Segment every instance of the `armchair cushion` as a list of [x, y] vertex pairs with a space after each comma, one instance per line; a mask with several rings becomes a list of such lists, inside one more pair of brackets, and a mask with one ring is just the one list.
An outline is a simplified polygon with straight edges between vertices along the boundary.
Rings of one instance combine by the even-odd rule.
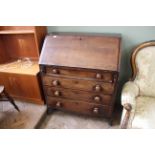
[[136, 98], [136, 103], [137, 103], [136, 107], [135, 112], [132, 123], [132, 128], [143, 128], [147, 129], [151, 128], [155, 128], [155, 98], [151, 97], [140, 96]]
[[151, 47], [146, 47], [140, 50], [141, 51], [137, 53], [135, 63], [136, 61], [136, 65], [138, 69], [138, 71], [136, 77], [134, 81], [139, 87], [140, 89], [140, 95], [143, 96], [148, 96], [155, 97], [155, 46], [149, 46]]

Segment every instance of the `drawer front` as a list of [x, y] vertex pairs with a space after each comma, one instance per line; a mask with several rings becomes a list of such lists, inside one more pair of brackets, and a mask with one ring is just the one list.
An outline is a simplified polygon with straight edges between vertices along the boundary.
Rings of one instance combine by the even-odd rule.
[[111, 103], [112, 96], [108, 95], [101, 94], [97, 93], [93, 93], [89, 92], [81, 91], [66, 89], [62, 89], [53, 87], [50, 87], [44, 86], [44, 90], [47, 95], [50, 96], [55, 97], [59, 97], [63, 98], [70, 99], [80, 100], [88, 102], [93, 102], [106, 105], [110, 105]]
[[117, 72], [107, 71], [100, 71], [94, 70], [80, 69], [76, 69], [78, 68], [74, 69], [69, 68], [65, 69], [65, 68], [50, 66], [52, 67], [47, 66], [46, 67], [42, 67], [42, 72], [43, 70], [46, 74], [55, 75], [59, 75], [73, 77], [77, 78], [77, 76], [80, 78], [88, 78], [102, 81], [112, 83], [117, 77]]
[[51, 106], [53, 108], [57, 109], [70, 111], [82, 114], [92, 115], [96, 116], [100, 116], [111, 117], [112, 111], [112, 107], [110, 106], [104, 106], [99, 104], [91, 103], [80, 101], [71, 100], [59, 98], [49, 97], [48, 98], [47, 96], [46, 101], [49, 107]]
[[81, 90], [95, 92], [106, 94], [111, 94], [109, 95], [113, 94], [115, 85], [114, 83], [106, 83], [99, 81], [90, 80], [86, 80], [71, 78], [66, 78], [54, 76], [42, 76], [43, 85], [55, 87], [60, 88], [65, 88]]

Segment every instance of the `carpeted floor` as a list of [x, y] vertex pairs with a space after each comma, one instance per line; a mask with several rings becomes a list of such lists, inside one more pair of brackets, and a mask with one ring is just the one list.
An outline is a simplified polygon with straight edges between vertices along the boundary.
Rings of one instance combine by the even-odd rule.
[[97, 118], [85, 116], [72, 114], [70, 113], [65, 113], [60, 111], [56, 111], [52, 113], [52, 114], [45, 117], [45, 120], [44, 120], [39, 128], [44, 129], [117, 129], [119, 128], [120, 118], [120, 112], [115, 112], [113, 124], [114, 125], [110, 126], [107, 119], [101, 118]]
[[103, 118], [97, 118], [80, 115], [77, 115], [65, 112], [58, 111], [54, 111], [51, 115], [46, 115], [46, 106], [42, 105], [38, 105], [24, 102], [16, 101], [17, 106], [18, 105], [21, 112], [20, 113], [16, 111], [12, 105], [8, 102], [0, 102], [0, 129], [31, 129], [35, 128], [42, 129], [117, 129], [119, 128], [120, 116], [121, 112], [117, 111], [114, 116], [113, 126], [108, 125], [108, 120]]
[[37, 126], [40, 121], [45, 116], [46, 112], [46, 106], [42, 105], [38, 105], [30, 103], [23, 102], [17, 101], [16, 102], [20, 110], [20, 112], [16, 111], [12, 105], [8, 102], [0, 102], [0, 129], [30, 129], [37, 128]]

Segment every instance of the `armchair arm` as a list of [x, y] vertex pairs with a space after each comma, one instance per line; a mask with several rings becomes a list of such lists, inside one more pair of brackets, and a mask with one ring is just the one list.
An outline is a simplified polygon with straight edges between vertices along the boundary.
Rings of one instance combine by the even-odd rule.
[[121, 98], [121, 102], [122, 106], [126, 105], [127, 103], [131, 105], [132, 108], [135, 107], [136, 104], [135, 99], [139, 94], [139, 88], [134, 82], [130, 81], [128, 81], [124, 86], [122, 92]]
[[121, 128], [127, 128], [127, 127], [131, 113], [131, 111], [134, 111], [135, 110], [136, 102], [135, 98], [138, 96], [139, 92], [139, 88], [134, 82], [130, 81], [126, 83], [123, 88], [121, 98], [121, 103], [124, 109], [123, 110], [121, 125]]

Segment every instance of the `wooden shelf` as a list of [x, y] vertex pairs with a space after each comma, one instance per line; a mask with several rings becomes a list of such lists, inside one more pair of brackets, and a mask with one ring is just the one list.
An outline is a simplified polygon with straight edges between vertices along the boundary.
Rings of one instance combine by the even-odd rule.
[[21, 74], [32, 75], [36, 76], [39, 71], [39, 68], [38, 61], [30, 61], [33, 63], [29, 66], [28, 66], [23, 62], [18, 61], [15, 61], [7, 63], [3, 64], [0, 64], [0, 73], [8, 73]]
[[33, 30], [3, 30], [1, 31], [0, 29], [0, 34], [34, 34], [36, 32]]
[[39, 79], [38, 77], [39, 69], [38, 61], [43, 41], [46, 34], [46, 27], [44, 26], [0, 26], [0, 85], [4, 85], [8, 93], [12, 96], [17, 98], [21, 100], [39, 104], [43, 103]]

